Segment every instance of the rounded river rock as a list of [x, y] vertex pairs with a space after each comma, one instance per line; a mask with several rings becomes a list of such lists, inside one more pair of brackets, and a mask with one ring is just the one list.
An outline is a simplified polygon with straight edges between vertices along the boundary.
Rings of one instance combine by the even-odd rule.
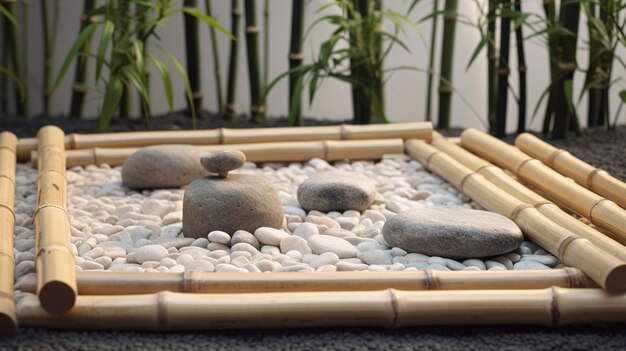
[[245, 164], [246, 158], [244, 153], [238, 150], [225, 150], [223, 151], [215, 152], [202, 156], [200, 161], [203, 167], [208, 171], [219, 175], [222, 177], [226, 177], [230, 171], [240, 168]]
[[253, 232], [260, 227], [281, 228], [284, 219], [281, 202], [273, 185], [268, 179], [259, 176], [236, 174], [231, 174], [224, 178], [213, 176], [209, 176], [197, 179], [186, 188], [183, 201], [183, 232], [185, 236], [197, 238], [206, 237], [209, 232], [218, 230], [231, 234], [239, 230]]
[[503, 216], [493, 212], [456, 208], [421, 208], [405, 211], [389, 219], [384, 225], [382, 231], [385, 240], [392, 246], [402, 248], [408, 252], [459, 259], [493, 256], [503, 254], [517, 249], [523, 241], [523, 235], [520, 229], [514, 222]]
[[376, 187], [373, 181], [367, 177], [358, 173], [341, 171], [333, 171], [318, 174], [306, 180], [298, 187], [297, 196], [299, 202], [303, 209], [308, 211], [312, 210], [316, 210], [324, 212], [352, 210], [362, 211], [370, 207], [374, 201], [376, 193]]

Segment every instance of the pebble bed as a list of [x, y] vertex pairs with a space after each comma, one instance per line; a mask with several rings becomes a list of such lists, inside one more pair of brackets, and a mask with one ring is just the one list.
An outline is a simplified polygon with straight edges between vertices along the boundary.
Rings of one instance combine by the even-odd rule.
[[[76, 167], [68, 170], [68, 208], [71, 219], [71, 247], [75, 255], [76, 269], [139, 272], [181, 272], [188, 270], [211, 272], [324, 272], [345, 271], [460, 270], [552, 269], [564, 266], [554, 256], [530, 241], [524, 241], [519, 249], [502, 256], [461, 261], [407, 252], [399, 248], [389, 247], [380, 233], [385, 220], [405, 209], [427, 207], [451, 207], [480, 208], [441, 178], [427, 171], [421, 164], [402, 155], [388, 155], [378, 162], [338, 162], [332, 165], [322, 159], [313, 159], [305, 163], [255, 165], [251, 162], [235, 172], [265, 176], [272, 181], [279, 193], [285, 217], [283, 229], [259, 228], [253, 233], [242, 231], [231, 233], [212, 231], [202, 238], [186, 238], [182, 230], [182, 211], [183, 189], [166, 189], [133, 191], [122, 186], [121, 167], [98, 166]], [[321, 213], [317, 211], [306, 212], [300, 208], [296, 195], [298, 184], [316, 173], [333, 169], [356, 172], [366, 175], [376, 183], [378, 193], [374, 204], [362, 213], [355, 211]], [[36, 198], [36, 170], [27, 164], [18, 164], [16, 178], [16, 224], [14, 232], [15, 276], [17, 284], [24, 275], [34, 272], [35, 232], [32, 222]]]

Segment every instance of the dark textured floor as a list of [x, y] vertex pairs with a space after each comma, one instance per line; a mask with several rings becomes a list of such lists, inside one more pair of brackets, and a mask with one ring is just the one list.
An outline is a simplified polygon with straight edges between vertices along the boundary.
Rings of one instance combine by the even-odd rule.
[[[0, 339], [0, 350], [224, 350], [246, 350], [250, 349], [275, 351], [286, 350], [498, 350], [626, 350], [626, 325], [586, 325], [552, 328], [515, 326], [449, 327], [408, 328], [396, 330], [365, 328], [227, 331], [160, 333], [136, 332], [81, 332], [47, 331], [22, 328], [16, 337]], [[588, 131], [581, 137], [553, 143], [566, 148], [579, 157], [609, 172], [626, 181], [626, 126], [622, 126], [613, 131], [597, 130]]]

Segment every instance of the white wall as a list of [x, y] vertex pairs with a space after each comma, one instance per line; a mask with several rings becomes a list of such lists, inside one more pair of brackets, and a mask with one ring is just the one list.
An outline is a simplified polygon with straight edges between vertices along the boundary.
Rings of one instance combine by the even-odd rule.
[[[455, 54], [454, 83], [456, 89], [452, 104], [452, 126], [486, 128], [486, 56], [484, 52], [467, 71], [467, 63], [480, 37], [478, 29], [458, 23]], [[386, 111], [391, 121], [410, 121], [423, 120], [425, 114], [427, 74], [413, 71], [399, 71], [392, 75], [387, 84], [385, 93]], [[270, 79], [285, 71], [288, 66], [287, 58], [289, 41], [291, 6], [288, 0], [271, 0], [270, 5], [271, 18], [270, 33]], [[42, 64], [40, 7], [38, 1], [31, 1], [29, 19], [28, 62], [29, 66], [28, 83], [30, 90], [30, 114], [41, 113]], [[351, 93], [347, 84], [327, 79], [321, 87], [312, 106], [306, 105], [304, 112], [306, 116], [329, 119], [345, 119], [351, 117]], [[526, 43], [528, 72], [528, 119], [530, 123], [535, 105], [549, 81], [547, 52], [541, 38], [536, 38]], [[407, 53], [399, 47], [395, 48], [386, 63], [387, 67], [408, 66], [426, 70], [428, 61], [430, 30], [430, 21], [417, 24], [422, 37], [408, 27], [405, 41], [412, 52]], [[78, 32], [82, 5], [81, 1], [61, 0], [61, 18], [55, 58], [56, 73]], [[201, 24], [201, 60], [206, 63], [202, 68], [204, 107], [210, 110], [216, 110], [215, 86], [209, 32], [206, 25]], [[166, 27], [158, 29], [162, 47], [172, 51], [184, 65], [183, 21], [181, 14], [171, 17]], [[247, 85], [247, 74], [245, 39], [241, 36], [237, 100], [238, 111], [245, 112], [249, 103], [249, 91]], [[69, 108], [74, 65], [53, 97], [51, 105], [53, 114], [66, 114]], [[287, 114], [287, 80], [284, 80], [273, 89], [268, 101], [268, 116], [283, 116]], [[314, 29], [304, 43], [305, 63], [318, 52], [319, 46], [333, 29], [325, 24]], [[157, 70], [153, 68], [151, 83], [153, 110], [155, 114], [166, 112], [167, 108]], [[230, 0], [213, 0], [214, 17], [227, 29], [230, 25]], [[485, 0], [462, 0], [458, 11], [474, 24], [480, 14], [476, 4]], [[174, 81], [175, 109], [181, 109], [186, 107], [182, 81], [178, 77], [174, 67], [170, 65]], [[226, 85], [229, 42], [227, 36], [218, 33], [223, 81]], [[307, 5], [305, 29], [322, 14], [316, 10], [330, 0], [311, 0]], [[87, 94], [86, 115], [96, 116], [101, 100], [101, 93], [95, 90]], [[410, 17], [416, 21], [430, 13], [432, 1], [421, 1]], [[512, 132], [517, 124], [517, 106], [510, 93], [508, 130]], [[512, 38], [511, 61], [512, 74], [510, 82], [513, 91], [517, 91], [516, 57], [514, 37]], [[404, 13], [411, 1], [387, 0], [384, 5]], [[525, 0], [524, 10], [540, 14], [542, 0]], [[624, 89], [617, 84], [612, 93], [612, 116], [616, 114], [618, 103], [617, 91]], [[587, 30], [582, 16], [579, 46], [586, 47], [585, 43]], [[584, 76], [578, 72], [575, 77], [575, 97], [579, 95]], [[578, 104], [582, 124], [586, 121], [586, 97]], [[586, 67], [588, 52], [580, 49], [578, 56], [580, 67]], [[538, 115], [530, 125], [531, 129], [540, 129], [542, 116], [540, 108]], [[262, 24], [262, 0], [257, 0], [258, 24]], [[624, 77], [626, 72], [616, 67], [613, 77]], [[92, 61], [88, 76], [93, 85], [94, 65]], [[182, 0], [174, 0], [173, 7], [181, 7]], [[620, 48], [618, 55], [625, 55], [624, 48]], [[623, 115], [620, 121], [624, 123], [626, 119]], [[388, 22], [386, 28], [393, 29]], [[626, 115], [626, 108], [621, 113]]]

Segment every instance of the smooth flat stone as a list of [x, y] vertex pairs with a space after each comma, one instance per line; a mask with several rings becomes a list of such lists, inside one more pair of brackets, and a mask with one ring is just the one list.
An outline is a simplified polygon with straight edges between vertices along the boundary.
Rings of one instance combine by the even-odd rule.
[[335, 237], [326, 235], [314, 235], [308, 238], [308, 242], [309, 246], [314, 254], [322, 254], [326, 252], [332, 252], [336, 254], [340, 258], [353, 258], [357, 256], [357, 249], [351, 244], [345, 240], [340, 238]]
[[544, 270], [551, 269], [551, 268], [541, 263], [533, 261], [521, 261], [516, 263], [515, 263], [513, 267], [514, 270]]
[[376, 187], [374, 182], [366, 176], [358, 173], [342, 171], [332, 171], [318, 174], [306, 180], [298, 187], [297, 196], [299, 202], [303, 209], [307, 210], [317, 210], [323, 212], [353, 210], [362, 211], [370, 207], [374, 201], [376, 193]]
[[207, 154], [201, 157], [200, 162], [203, 167], [209, 172], [217, 174], [221, 176], [226, 176], [231, 171], [240, 168], [245, 164], [246, 160], [245, 154], [239, 150], [225, 150]]
[[390, 219], [384, 224], [382, 232], [385, 240], [392, 246], [402, 248], [408, 252], [419, 253], [431, 256], [438, 256], [457, 259], [472, 258], [501, 255], [517, 249], [522, 242], [523, 238], [522, 232], [516, 224], [507, 218], [492, 212], [466, 209], [462, 208], [419, 208], [406, 211]]

